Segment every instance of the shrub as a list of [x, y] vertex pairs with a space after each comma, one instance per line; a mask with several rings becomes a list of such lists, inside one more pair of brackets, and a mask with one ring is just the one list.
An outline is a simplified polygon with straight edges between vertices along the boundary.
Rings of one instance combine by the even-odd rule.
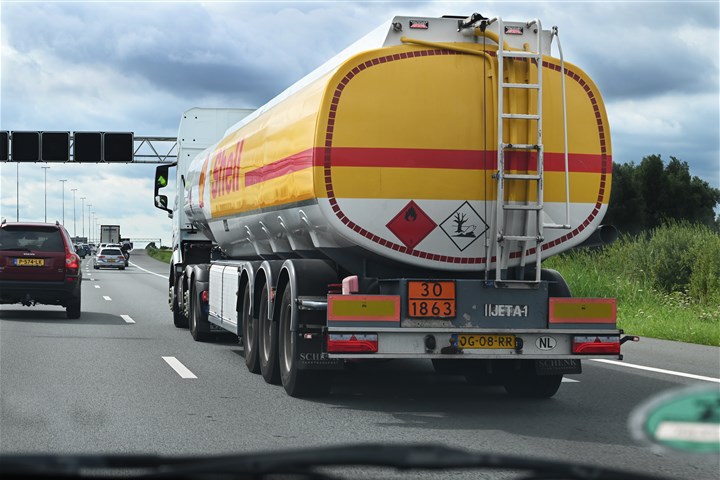
[[706, 238], [698, 252], [693, 267], [689, 285], [689, 292], [692, 297], [705, 302], [715, 303], [720, 306], [720, 235], [715, 234]]

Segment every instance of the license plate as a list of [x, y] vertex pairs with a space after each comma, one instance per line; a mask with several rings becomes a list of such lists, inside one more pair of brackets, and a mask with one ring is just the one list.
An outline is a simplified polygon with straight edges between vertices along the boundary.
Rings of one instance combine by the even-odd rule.
[[456, 294], [454, 281], [408, 281], [408, 316], [412, 318], [454, 318], [456, 315]]
[[44, 266], [44, 259], [40, 258], [16, 258], [15, 261], [15, 265], [20, 266]]
[[514, 335], [493, 335], [471, 334], [458, 334], [452, 336], [459, 348], [464, 349], [514, 349], [516, 342]]

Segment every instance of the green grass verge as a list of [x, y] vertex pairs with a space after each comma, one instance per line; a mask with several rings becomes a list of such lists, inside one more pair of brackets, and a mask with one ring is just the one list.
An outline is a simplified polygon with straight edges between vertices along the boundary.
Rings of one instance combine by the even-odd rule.
[[558, 270], [568, 283], [574, 297], [603, 297], [616, 298], [618, 305], [618, 326], [629, 334], [708, 345], [720, 346], [720, 289], [718, 283], [720, 268], [714, 260], [720, 257], [720, 235], [702, 227], [683, 225], [673, 225], [656, 230], [648, 238], [622, 239], [601, 251], [582, 249], [550, 258], [544, 263], [544, 267]]
[[165, 263], [170, 263], [172, 256], [172, 250], [167, 249], [163, 249], [147, 248], [146, 250], [149, 256]]

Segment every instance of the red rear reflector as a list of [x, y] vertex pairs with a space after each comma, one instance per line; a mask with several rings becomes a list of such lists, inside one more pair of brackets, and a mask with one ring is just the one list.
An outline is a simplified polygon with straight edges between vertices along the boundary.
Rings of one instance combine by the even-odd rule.
[[573, 338], [572, 351], [573, 354], [587, 355], [591, 354], [610, 355], [620, 355], [620, 341], [619, 336], [576, 336]]
[[209, 300], [209, 292], [206, 290], [201, 292], [201, 298], [202, 302], [207, 303]]
[[378, 349], [378, 334], [329, 334], [327, 342], [328, 353], [377, 353]]

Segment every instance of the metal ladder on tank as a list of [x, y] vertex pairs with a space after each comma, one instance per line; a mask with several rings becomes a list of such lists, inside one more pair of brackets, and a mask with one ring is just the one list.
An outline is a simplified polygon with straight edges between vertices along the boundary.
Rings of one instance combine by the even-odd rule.
[[[541, 282], [541, 245], [544, 239], [543, 232], [543, 215], [544, 149], [542, 139], [542, 49], [541, 37], [542, 27], [538, 19], [527, 22], [526, 28], [536, 27], [537, 32], [535, 49], [531, 51], [508, 50], [504, 48], [504, 23], [499, 17], [494, 20], [498, 25], [498, 80], [497, 127], [498, 137], [496, 217], [495, 225], [497, 246], [496, 251], [495, 278], [496, 284], [506, 287], [531, 288]], [[523, 279], [509, 280], [502, 278], [509, 262], [509, 250], [513, 241], [517, 241], [522, 248], [520, 265], [524, 268], [527, 249], [534, 246], [535, 254], [535, 279], [527, 281]], [[537, 132], [536, 143], [530, 144], [509, 143], [505, 141], [502, 122], [507, 119], [517, 121], [536, 122]], [[530, 113], [532, 109], [528, 98], [528, 111], [524, 113], [509, 113], [504, 111], [504, 93], [506, 89], [514, 90], [537, 91], [536, 113]], [[504, 66], [506, 59], [524, 59], [530, 63], [528, 71], [530, 76], [533, 61], [538, 72], [536, 83], [511, 83], [505, 81]], [[535, 174], [507, 173], [505, 164], [507, 151], [524, 151], [536, 152]], [[529, 201], [522, 205], [512, 204], [505, 199], [505, 182], [508, 180], [515, 182], [530, 182], [535, 184], [535, 202]], [[506, 214], [514, 211], [525, 211], [526, 215], [521, 234], [506, 234]], [[534, 212], [535, 222], [530, 218]], [[490, 265], [489, 257], [486, 265]], [[529, 164], [528, 171], [532, 170]]]

